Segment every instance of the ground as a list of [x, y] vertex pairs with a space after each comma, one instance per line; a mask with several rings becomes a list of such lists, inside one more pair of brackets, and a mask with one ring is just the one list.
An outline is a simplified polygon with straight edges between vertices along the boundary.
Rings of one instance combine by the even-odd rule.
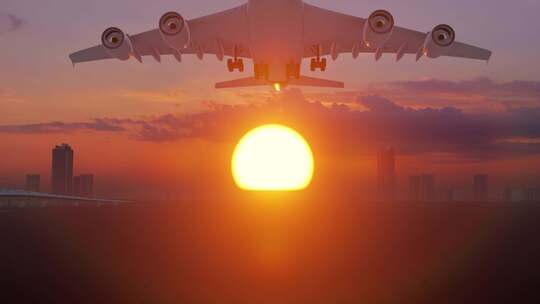
[[283, 303], [531, 303], [540, 277], [540, 205], [493, 203], [371, 203], [274, 197], [265, 199], [250, 197], [231, 202], [215, 201], [149, 203], [131, 207], [98, 207], [21, 209], [0, 213], [0, 297], [18, 303]]

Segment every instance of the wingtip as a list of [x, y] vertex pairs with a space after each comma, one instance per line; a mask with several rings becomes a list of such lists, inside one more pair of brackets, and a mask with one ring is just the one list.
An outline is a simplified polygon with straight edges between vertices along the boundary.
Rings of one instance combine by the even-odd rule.
[[69, 59], [73, 67], [74, 69], [76, 65], [76, 63], [73, 57], [73, 54], [70, 54], [69, 57]]
[[486, 64], [489, 64], [493, 53], [491, 52], [493, 51], [488, 51], [487, 59], [486, 60]]

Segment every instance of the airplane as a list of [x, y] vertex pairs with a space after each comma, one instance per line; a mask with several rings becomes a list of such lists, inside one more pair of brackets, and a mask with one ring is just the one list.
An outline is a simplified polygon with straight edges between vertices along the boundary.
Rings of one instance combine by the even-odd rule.
[[310, 70], [324, 72], [327, 68], [327, 57], [336, 60], [340, 54], [349, 53], [355, 59], [362, 53], [372, 53], [377, 61], [386, 53], [394, 54], [397, 62], [407, 54], [414, 54], [417, 62], [421, 57], [436, 58], [443, 56], [457, 57], [489, 61], [492, 51], [456, 41], [456, 34], [451, 26], [444, 24], [437, 25], [427, 33], [412, 30], [396, 26], [394, 16], [386, 10], [376, 10], [366, 19], [320, 8], [299, 0], [249, 0], [246, 4], [224, 11], [198, 18], [188, 20], [176, 12], [167, 12], [159, 20], [157, 28], [135, 35], [125, 34], [120, 28], [110, 27], [103, 32], [100, 45], [74, 53], [69, 56], [73, 64], [106, 59], [128, 60], [133, 57], [141, 63], [143, 56], [150, 56], [160, 63], [162, 55], [171, 55], [180, 63], [184, 54], [196, 55], [201, 61], [207, 53], [222, 61], [227, 57], [227, 68], [229, 72], [245, 72], [244, 59], [253, 61], [253, 76], [234, 80], [216, 83], [215, 88], [229, 88], [270, 85], [279, 90], [289, 85], [340, 88], [345, 87], [343, 82], [304, 76], [301, 71], [301, 64], [304, 59], [310, 59]]

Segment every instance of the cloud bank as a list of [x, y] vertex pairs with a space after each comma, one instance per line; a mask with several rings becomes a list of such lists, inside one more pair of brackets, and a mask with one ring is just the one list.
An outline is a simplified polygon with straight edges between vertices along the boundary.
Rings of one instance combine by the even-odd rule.
[[[348, 150], [359, 153], [385, 145], [392, 145], [402, 153], [409, 154], [434, 153], [452, 153], [474, 158], [498, 158], [540, 154], [540, 107], [508, 107], [504, 111], [480, 113], [468, 113], [454, 107], [434, 108], [430, 107], [414, 108], [403, 106], [381, 95], [367, 95], [357, 97], [348, 104], [324, 104], [318, 101], [307, 100], [299, 89], [291, 89], [269, 99], [262, 104], [230, 105], [208, 104], [208, 110], [197, 114], [181, 115], [170, 114], [142, 119], [97, 119], [87, 122], [56, 122], [36, 124], [0, 126], [0, 133], [31, 134], [41, 134], [86, 131], [122, 133], [134, 141], [165, 142], [187, 139], [199, 139], [224, 142], [237, 140], [245, 131], [264, 123], [283, 123], [299, 130], [308, 137], [322, 146]], [[532, 95], [537, 89], [536, 84], [515, 82], [504, 85], [505, 90], [527, 90]], [[434, 90], [425, 82], [408, 82], [399, 84], [412, 90]], [[479, 89], [479, 83], [457, 83], [460, 87], [469, 85], [471, 91], [482, 90], [493, 85], [485, 82]], [[436, 83], [438, 92], [445, 90], [457, 90], [454, 83]], [[364, 110], [358, 111], [356, 105]]]
[[450, 81], [434, 79], [430, 79], [414, 81], [398, 81], [372, 85], [366, 90], [371, 94], [383, 95], [392, 99], [398, 100], [414, 106], [458, 106], [464, 109], [483, 110], [504, 110], [508, 108], [531, 107], [536, 107], [540, 106], [540, 82], [536, 81], [523, 81], [517, 80], [505, 82], [496, 82], [488, 78], [476, 78], [478, 79], [459, 81]]

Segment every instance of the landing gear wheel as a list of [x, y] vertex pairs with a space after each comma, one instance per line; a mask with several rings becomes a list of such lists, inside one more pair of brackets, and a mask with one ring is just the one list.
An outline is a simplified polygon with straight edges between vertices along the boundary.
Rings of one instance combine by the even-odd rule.
[[326, 58], [322, 58], [320, 62], [320, 66], [319, 66], [322, 72], [326, 71], [327, 64], [327, 60]]
[[243, 72], [244, 70], [244, 64], [242, 59], [228, 59], [227, 62], [227, 67], [229, 71], [229, 72], [233, 72], [236, 70]]
[[242, 59], [238, 59], [237, 62], [237, 67], [239, 71], [240, 72], [244, 72], [244, 64]]
[[234, 63], [232, 59], [228, 59], [227, 62], [227, 67], [229, 72], [233, 72], [234, 70]]
[[318, 69], [323, 72], [326, 70], [327, 63], [327, 59], [325, 58], [312, 58], [310, 67], [311, 71], [315, 71]]
[[315, 58], [312, 58], [311, 61], [310, 65], [310, 69], [313, 73], [317, 68], [317, 62]]

